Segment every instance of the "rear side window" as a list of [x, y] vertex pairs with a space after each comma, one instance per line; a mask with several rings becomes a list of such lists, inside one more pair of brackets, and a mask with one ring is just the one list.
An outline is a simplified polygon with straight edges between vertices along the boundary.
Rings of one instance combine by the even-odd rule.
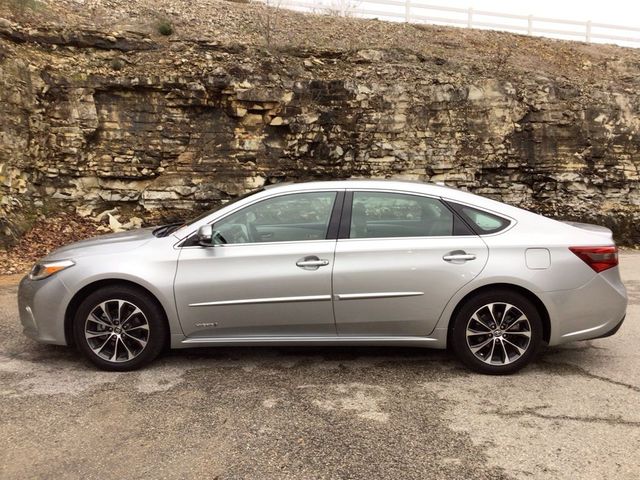
[[441, 236], [451, 236], [453, 231], [453, 214], [443, 203], [436, 199], [420, 196], [396, 193], [378, 192], [354, 192], [351, 217], [350, 238], [379, 238], [402, 237]]
[[476, 209], [471, 207], [453, 204], [454, 208], [456, 209], [478, 234], [487, 234], [496, 233], [506, 228], [510, 223], [510, 221], [506, 219], [488, 212]]

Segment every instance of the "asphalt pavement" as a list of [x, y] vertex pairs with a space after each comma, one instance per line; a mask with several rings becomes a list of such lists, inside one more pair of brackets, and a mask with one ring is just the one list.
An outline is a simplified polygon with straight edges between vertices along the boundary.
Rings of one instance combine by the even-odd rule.
[[16, 277], [0, 277], [0, 479], [72, 478], [99, 479], [177, 478], [238, 479], [492, 479], [640, 479], [640, 252], [627, 252], [621, 256], [621, 269], [630, 297], [627, 321], [614, 337], [545, 349], [535, 363], [518, 374], [506, 377], [492, 377], [469, 373], [447, 352], [408, 348], [219, 348], [169, 352], [144, 371], [125, 373], [98, 372], [72, 349], [38, 344], [22, 335], [16, 308]]

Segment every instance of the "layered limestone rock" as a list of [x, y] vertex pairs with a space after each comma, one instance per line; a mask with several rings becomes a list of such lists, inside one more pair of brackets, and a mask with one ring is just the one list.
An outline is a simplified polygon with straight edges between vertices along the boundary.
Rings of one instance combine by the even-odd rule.
[[511, 66], [452, 63], [440, 57], [392, 49], [270, 51], [260, 48], [193, 38], [169, 41], [98, 30], [68, 32], [54, 26], [27, 29], [14, 22], [0, 19], [0, 146], [1, 238], [5, 243], [20, 234], [37, 214], [63, 208], [97, 212], [115, 208], [121, 213], [145, 218], [147, 222], [185, 218], [262, 185], [284, 181], [357, 177], [394, 178], [441, 182], [559, 218], [601, 223], [613, 228], [619, 241], [640, 244], [640, 98], [637, 79], [628, 73], [640, 65], [640, 53], [612, 46], [594, 54], [609, 77], [580, 82], [581, 73], [529, 72]]

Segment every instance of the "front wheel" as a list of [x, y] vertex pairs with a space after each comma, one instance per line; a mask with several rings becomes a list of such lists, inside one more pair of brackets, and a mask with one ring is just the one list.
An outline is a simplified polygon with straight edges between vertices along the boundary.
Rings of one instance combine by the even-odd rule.
[[462, 306], [453, 320], [452, 346], [458, 357], [465, 365], [476, 371], [487, 374], [508, 374], [518, 371], [530, 362], [536, 355], [542, 343], [543, 334], [541, 317], [534, 304], [521, 294], [508, 290], [480, 293], [471, 298]]
[[125, 371], [137, 369], [155, 359], [162, 350], [168, 333], [164, 312], [148, 294], [141, 290], [126, 286], [112, 286], [98, 290], [90, 295], [80, 304], [74, 319], [74, 336], [76, 344], [84, 355], [97, 366], [104, 370]]

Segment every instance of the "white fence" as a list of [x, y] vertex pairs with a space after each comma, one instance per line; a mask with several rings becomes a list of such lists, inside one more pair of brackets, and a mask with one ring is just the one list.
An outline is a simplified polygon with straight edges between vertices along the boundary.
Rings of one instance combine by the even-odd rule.
[[424, 23], [506, 31], [524, 34], [599, 43], [614, 43], [625, 46], [640, 47], [640, 28], [588, 21], [577, 21], [527, 15], [510, 14], [480, 10], [449, 7], [427, 4], [418, 1], [402, 0], [260, 0], [270, 5], [301, 11], [367, 18], [414, 23]]

